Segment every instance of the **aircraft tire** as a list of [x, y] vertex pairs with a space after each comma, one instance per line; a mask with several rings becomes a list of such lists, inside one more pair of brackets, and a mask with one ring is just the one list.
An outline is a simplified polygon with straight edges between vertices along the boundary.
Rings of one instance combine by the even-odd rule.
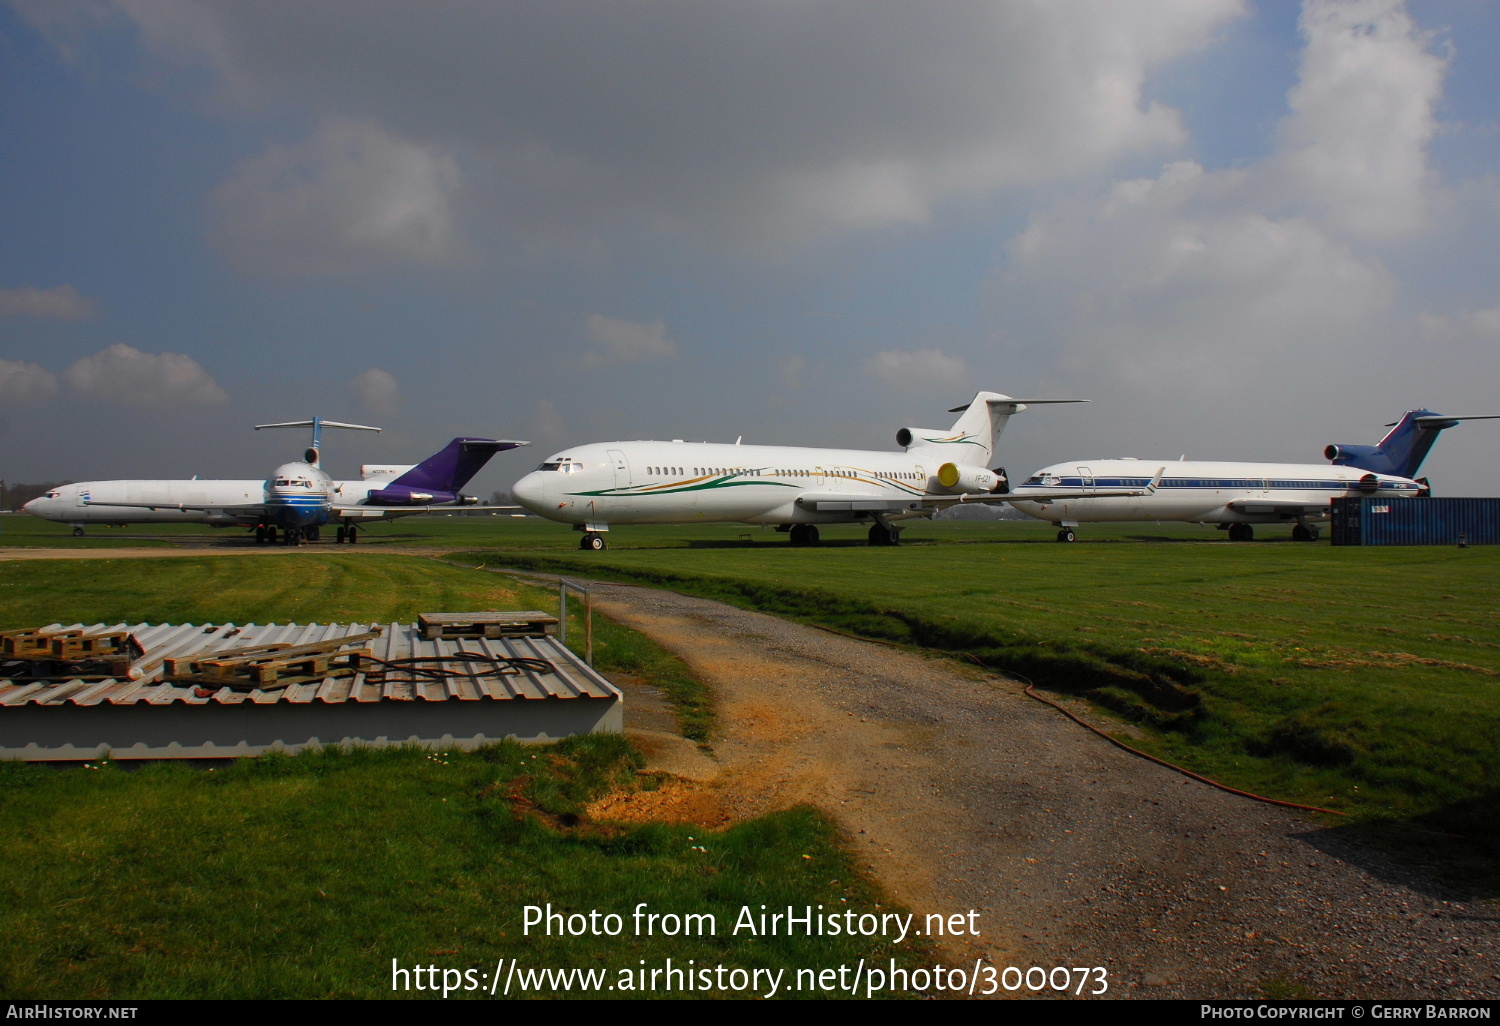
[[266, 544], [266, 527], [258, 525], [255, 529], [255, 540], [257, 544]]
[[347, 531], [347, 542], [350, 544], [354, 544], [357, 542], [358, 534], [357, 528], [353, 526], [350, 526]]
[[1071, 543], [1076, 542], [1077, 538], [1073, 530], [1066, 528], [1058, 530], [1057, 537], [1057, 541], [1065, 543]]
[[1230, 541], [1239, 542], [1246, 542], [1253, 541], [1254, 535], [1253, 527], [1248, 524], [1232, 524], [1229, 528], [1228, 532]]
[[345, 527], [341, 526], [337, 528], [336, 535], [336, 543], [342, 544], [346, 541], [347, 531]]
[[898, 536], [896, 532], [876, 522], [870, 527], [868, 535], [868, 542], [870, 546], [883, 547], [894, 546], [898, 544]]
[[592, 532], [587, 532], [580, 540], [580, 549], [587, 551], [603, 551], [606, 547], [606, 542], [601, 536]]
[[83, 537], [85, 533], [84, 529], [81, 527], [74, 527], [72, 533], [73, 537]]
[[805, 538], [808, 545], [817, 545], [819, 542], [819, 533], [818, 528], [814, 525], [807, 525]]

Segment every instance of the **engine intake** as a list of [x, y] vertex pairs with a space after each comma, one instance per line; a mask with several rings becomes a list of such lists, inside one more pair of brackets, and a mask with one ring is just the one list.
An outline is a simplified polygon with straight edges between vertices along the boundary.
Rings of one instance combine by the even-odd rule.
[[938, 481], [942, 488], [952, 493], [967, 494], [982, 494], [999, 493], [1004, 485], [1004, 479], [992, 471], [981, 467], [963, 466], [950, 462], [942, 464], [937, 473]]

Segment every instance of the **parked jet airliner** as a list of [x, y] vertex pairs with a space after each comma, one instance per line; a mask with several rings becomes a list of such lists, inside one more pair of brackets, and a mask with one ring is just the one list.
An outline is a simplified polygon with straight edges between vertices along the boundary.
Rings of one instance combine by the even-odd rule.
[[268, 480], [102, 481], [61, 486], [24, 505], [24, 511], [45, 519], [72, 524], [77, 537], [87, 524], [193, 523], [254, 528], [257, 543], [280, 541], [292, 545], [318, 540], [320, 526], [337, 522], [337, 542], [356, 543], [361, 523], [452, 510], [455, 506], [478, 510], [477, 499], [459, 492], [494, 454], [529, 442], [458, 437], [421, 464], [405, 466], [363, 465], [360, 481], [335, 481], [319, 467], [320, 432], [326, 426], [379, 432], [378, 428], [315, 419], [307, 421], [257, 425], [257, 429], [311, 426], [314, 437], [302, 460], [281, 465]]
[[1311, 542], [1319, 537], [1315, 522], [1330, 517], [1330, 499], [1347, 496], [1405, 497], [1429, 494], [1428, 483], [1414, 478], [1439, 433], [1463, 420], [1497, 417], [1447, 417], [1424, 409], [1407, 412], [1376, 446], [1328, 445], [1324, 453], [1331, 465], [1113, 459], [1076, 461], [1048, 466], [1015, 487], [1007, 498], [1017, 509], [1058, 526], [1058, 541], [1075, 541], [1074, 528], [1085, 522], [1144, 521], [1180, 521], [1219, 525], [1235, 541], [1252, 541], [1255, 523], [1294, 523], [1292, 538]]
[[870, 521], [869, 540], [872, 545], [896, 545], [900, 520], [928, 516], [958, 502], [993, 499], [1007, 488], [1003, 469], [986, 469], [1008, 418], [1035, 403], [1074, 402], [1081, 400], [1019, 400], [994, 392], [980, 392], [969, 405], [950, 411], [963, 413], [950, 430], [901, 428], [895, 437], [905, 453], [672, 441], [617, 441], [569, 448], [552, 456], [512, 487], [515, 500], [530, 511], [584, 531], [580, 548], [598, 550], [606, 547], [602, 535], [611, 525], [701, 522], [737, 522], [775, 525], [790, 532], [791, 545], [816, 544], [819, 525]]

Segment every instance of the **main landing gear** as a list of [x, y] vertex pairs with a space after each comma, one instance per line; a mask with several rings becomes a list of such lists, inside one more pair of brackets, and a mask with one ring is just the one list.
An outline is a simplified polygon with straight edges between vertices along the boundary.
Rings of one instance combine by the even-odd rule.
[[1292, 540], [1297, 541], [1316, 542], [1319, 537], [1319, 531], [1317, 527], [1300, 523], [1295, 525], [1292, 531]]
[[1077, 538], [1073, 530], [1068, 528], [1061, 528], [1056, 535], [1057, 542], [1071, 543], [1076, 542]]
[[72, 531], [73, 537], [83, 537], [85, 534], [84, 528], [75, 526]]
[[255, 539], [257, 544], [274, 544], [277, 540], [277, 530], [274, 526], [258, 525], [255, 530]]
[[817, 527], [809, 524], [796, 524], [791, 526], [789, 533], [791, 546], [800, 547], [812, 546], [818, 544], [819, 534]]
[[604, 538], [600, 534], [593, 532], [585, 532], [580, 540], [579, 549], [587, 551], [603, 551], [606, 547], [606, 543]]
[[343, 543], [356, 544], [358, 537], [358, 529], [352, 525], [347, 527], [341, 526], [337, 528], [336, 537], [336, 543]]
[[1229, 540], [1235, 542], [1246, 542], [1253, 541], [1254, 537], [1254, 531], [1251, 524], [1237, 523], [1229, 525], [1228, 532]]
[[899, 544], [899, 531], [878, 522], [869, 527], [868, 542], [870, 546], [895, 546]]

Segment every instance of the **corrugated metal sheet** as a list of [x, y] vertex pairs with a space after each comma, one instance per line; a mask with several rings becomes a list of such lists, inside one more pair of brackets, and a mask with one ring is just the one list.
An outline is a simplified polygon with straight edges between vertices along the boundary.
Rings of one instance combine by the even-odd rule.
[[1500, 498], [1391, 498], [1347, 497], [1332, 500], [1332, 545], [1417, 545], [1500, 544]]
[[[619, 699], [619, 691], [551, 637], [425, 639], [413, 624], [153, 625], [143, 624], [50, 624], [47, 630], [80, 629], [90, 634], [131, 632], [146, 651], [137, 668], [144, 672], [141, 680], [71, 680], [52, 683], [0, 680], [0, 708], [24, 705], [141, 705], [274, 704], [474, 701], [528, 699]], [[494, 657], [529, 657], [550, 663], [553, 672], [543, 673], [523, 668], [517, 675], [486, 676], [473, 669], [443, 681], [416, 680], [398, 670], [387, 671], [383, 684], [368, 683], [364, 673], [265, 690], [243, 691], [222, 688], [205, 697], [198, 694], [199, 685], [160, 681], [164, 660], [226, 655], [239, 647], [282, 643], [296, 645], [331, 640], [380, 629], [382, 636], [368, 643], [372, 654], [379, 659], [428, 658], [471, 652]]]

